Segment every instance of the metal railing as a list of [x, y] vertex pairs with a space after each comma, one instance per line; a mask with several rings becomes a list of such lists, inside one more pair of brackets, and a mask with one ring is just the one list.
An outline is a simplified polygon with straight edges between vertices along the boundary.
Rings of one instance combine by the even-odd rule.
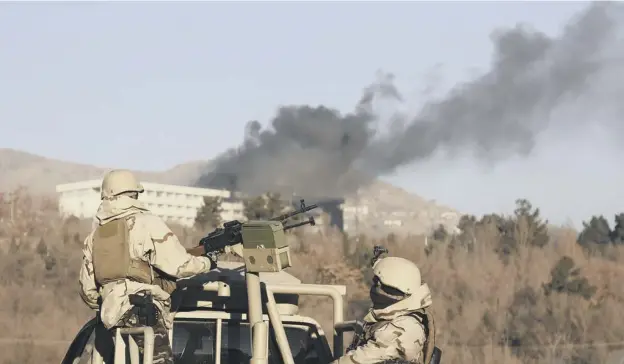
[[[144, 340], [143, 351], [143, 360], [142, 364], [153, 364], [154, 342], [154, 332], [152, 327], [137, 327], [135, 328], [117, 328], [115, 334], [114, 347], [114, 363], [119, 364], [126, 363], [126, 345], [124, 337], [127, 337], [129, 345], [130, 363], [133, 364], [141, 364], [140, 360], [139, 349], [133, 335], [142, 335]], [[94, 348], [92, 355], [92, 364], [104, 364], [103, 358], [99, 352], [99, 351]]]

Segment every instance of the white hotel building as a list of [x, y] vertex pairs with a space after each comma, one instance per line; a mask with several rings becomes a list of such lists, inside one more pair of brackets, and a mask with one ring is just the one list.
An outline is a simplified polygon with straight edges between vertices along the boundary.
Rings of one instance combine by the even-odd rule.
[[[203, 197], [208, 196], [222, 198], [222, 221], [237, 220], [245, 220], [243, 212], [244, 207], [241, 201], [231, 201], [231, 191], [214, 189], [162, 184], [146, 182], [142, 183], [145, 190], [139, 198], [152, 213], [169, 222], [191, 227], [193, 225], [198, 210], [203, 204]], [[101, 202], [100, 191], [102, 179], [56, 185], [56, 190], [59, 194], [59, 211], [65, 216], [73, 215], [80, 218], [93, 218]]]

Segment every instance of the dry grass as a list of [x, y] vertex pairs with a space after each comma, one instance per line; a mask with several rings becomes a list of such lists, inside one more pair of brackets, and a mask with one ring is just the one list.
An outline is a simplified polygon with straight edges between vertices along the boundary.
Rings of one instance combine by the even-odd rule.
[[[377, 241], [345, 239], [337, 234], [292, 237], [295, 265], [290, 271], [306, 282], [347, 284], [349, 294], [348, 318], [361, 314], [366, 307], [367, 287], [369, 276], [367, 254], [374, 243], [382, 243], [394, 254], [411, 259], [421, 267], [424, 278], [433, 290], [436, 317], [438, 345], [442, 348], [444, 363], [545, 363], [558, 362], [589, 363], [604, 362], [608, 351], [622, 348], [618, 345], [604, 344], [624, 341], [624, 332], [618, 318], [624, 306], [624, 288], [620, 283], [624, 273], [618, 261], [589, 256], [577, 247], [574, 231], [560, 230], [543, 249], [522, 245], [508, 264], [504, 264], [494, 250], [498, 238], [489, 231], [481, 231], [475, 251], [469, 251], [442, 243], [427, 255], [422, 244], [422, 237]], [[59, 362], [68, 345], [61, 341], [70, 341], [80, 327], [92, 314], [82, 303], [78, 295], [77, 272], [80, 265], [82, 240], [89, 230], [90, 222], [59, 219], [53, 201], [33, 201], [22, 190], [12, 212], [7, 204], [0, 207], [0, 363]], [[571, 257], [597, 291], [590, 300], [567, 293], [545, 294], [541, 286], [550, 280], [550, 271], [563, 255]], [[325, 300], [303, 299], [303, 312], [314, 317], [329, 331], [332, 307]], [[175, 227], [185, 245], [192, 245], [199, 233]], [[15, 338], [25, 339], [16, 343]]]

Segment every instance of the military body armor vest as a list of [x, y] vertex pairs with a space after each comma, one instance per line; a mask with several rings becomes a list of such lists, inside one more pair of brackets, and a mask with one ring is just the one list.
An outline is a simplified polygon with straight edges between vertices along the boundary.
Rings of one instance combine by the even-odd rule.
[[[404, 316], [409, 316], [413, 317], [423, 324], [426, 338], [426, 340], [423, 346], [423, 354], [420, 359], [419, 363], [429, 364], [433, 355], [433, 351], [435, 346], [435, 328], [433, 318], [433, 316], [428, 308], [426, 308], [408, 313]], [[352, 343], [349, 347], [348, 351], [363, 345], [374, 338], [374, 334], [378, 329], [387, 324], [391, 321], [380, 321], [373, 323], [365, 323], [355, 332]]]
[[107, 283], [123, 279], [129, 279], [141, 283], [157, 285], [161, 287], [165, 292], [171, 293], [175, 290], [176, 284], [175, 280], [166, 277], [158, 271], [154, 271], [146, 261], [135, 259], [131, 259], [130, 255], [129, 232], [127, 218], [120, 218], [106, 223], [96, 228], [93, 238], [92, 257], [96, 284], [102, 286]]

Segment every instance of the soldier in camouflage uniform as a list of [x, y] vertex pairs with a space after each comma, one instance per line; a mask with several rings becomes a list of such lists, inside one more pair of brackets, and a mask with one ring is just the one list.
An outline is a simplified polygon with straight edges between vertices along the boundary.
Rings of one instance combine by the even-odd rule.
[[[102, 202], [96, 214], [97, 224], [85, 240], [83, 251], [84, 255], [80, 275], [80, 293], [83, 300], [89, 307], [99, 311], [99, 317], [104, 328], [109, 330], [119, 327], [145, 326], [139, 322], [142, 314], [135, 305], [130, 303], [131, 298], [151, 296], [155, 313], [153, 328], [155, 333], [154, 352], [154, 364], [173, 364], [173, 358], [167, 330], [172, 327], [171, 300], [170, 295], [176, 287], [176, 279], [187, 277], [209, 271], [216, 266], [208, 257], [195, 257], [187, 253], [175, 235], [159, 217], [152, 215], [138, 199], [138, 194], [144, 191], [132, 173], [126, 170], [112, 170], [104, 177], [101, 190]], [[134, 335], [141, 352], [143, 347], [142, 335]], [[100, 351], [104, 359], [111, 354]]]
[[397, 257], [389, 257], [378, 260], [373, 267], [374, 275], [373, 284], [370, 291], [372, 306], [362, 323], [358, 324], [353, 341], [346, 354], [331, 364], [413, 363], [428, 363], [433, 349], [433, 320], [428, 310], [432, 303], [430, 290], [427, 284], [421, 282], [421, 275], [417, 266], [409, 260]]

